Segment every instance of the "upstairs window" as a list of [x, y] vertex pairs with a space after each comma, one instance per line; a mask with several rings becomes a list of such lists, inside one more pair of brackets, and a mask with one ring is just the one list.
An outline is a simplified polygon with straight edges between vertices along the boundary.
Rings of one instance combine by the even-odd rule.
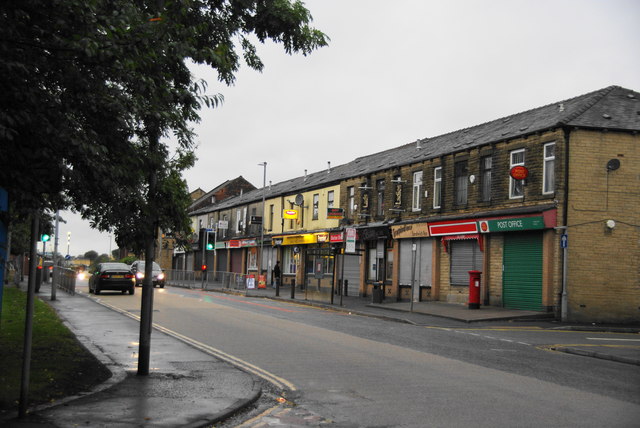
[[334, 206], [334, 191], [328, 191], [327, 198], [327, 208], [333, 208]]
[[468, 174], [467, 161], [460, 161], [455, 163], [454, 170], [455, 200], [455, 204], [459, 206], [467, 205], [468, 183]]
[[[524, 180], [516, 180], [510, 177], [509, 178], [509, 194], [510, 199], [524, 198]], [[510, 169], [516, 166], [525, 166], [525, 149], [513, 150], [515, 151], [510, 152]]]
[[549, 143], [544, 145], [543, 149], [544, 153], [543, 164], [543, 194], [553, 194], [555, 190], [555, 143]]
[[347, 188], [347, 196], [348, 200], [347, 201], [348, 213], [349, 217], [353, 216], [355, 212], [355, 190], [354, 186], [351, 186]]
[[384, 214], [384, 202], [385, 184], [385, 180], [378, 180], [376, 184], [377, 194], [376, 216], [383, 216]]
[[269, 223], [268, 230], [271, 231], [273, 230], [274, 217], [275, 209], [273, 204], [270, 204], [269, 213]]
[[242, 228], [242, 219], [241, 210], [239, 209], [237, 210], [236, 211], [236, 233], [240, 233], [240, 232]]
[[441, 207], [442, 191], [442, 167], [435, 167], [434, 170], [434, 178], [433, 201], [433, 209], [437, 209]]
[[314, 194], [313, 197], [313, 207], [312, 220], [318, 220], [319, 206], [319, 194]]
[[491, 200], [492, 160], [492, 156], [486, 156], [481, 158], [480, 163], [480, 200], [483, 202], [488, 202]]
[[421, 211], [421, 199], [423, 179], [423, 175], [422, 171], [417, 171], [413, 173], [413, 186], [412, 209], [414, 211]]

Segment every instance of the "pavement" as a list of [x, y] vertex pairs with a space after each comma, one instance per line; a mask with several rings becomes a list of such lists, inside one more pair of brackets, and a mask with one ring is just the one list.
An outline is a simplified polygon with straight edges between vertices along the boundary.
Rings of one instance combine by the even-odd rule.
[[[212, 426], [256, 402], [260, 397], [265, 385], [254, 376], [216, 357], [213, 353], [158, 330], [153, 333], [150, 361], [152, 366], [148, 376], [136, 376], [138, 354], [139, 322], [113, 308], [89, 301], [86, 296], [80, 293], [73, 295], [58, 290], [56, 301], [50, 301], [50, 287], [44, 284], [38, 295], [56, 310], [69, 328], [87, 348], [111, 370], [112, 376], [107, 382], [86, 393], [59, 401], [53, 404], [30, 409], [27, 418], [18, 419], [16, 414], [10, 415], [0, 422], [3, 427], [60, 427], [81, 426], [104, 427], [203, 427]], [[293, 300], [297, 303], [392, 321], [420, 325], [430, 325], [438, 320], [461, 326], [465, 323], [530, 322], [548, 328], [635, 333], [640, 332], [640, 325], [625, 326], [579, 325], [561, 324], [549, 319], [549, 314], [483, 306], [476, 310], [469, 309], [464, 305], [435, 302], [405, 302], [387, 301], [372, 303], [370, 298], [334, 296], [334, 303], [305, 300], [304, 293], [298, 292]], [[553, 350], [640, 366], [640, 351], [636, 348], [597, 348], [567, 346]], [[213, 291], [241, 294], [292, 302], [289, 288], [282, 288], [278, 296], [273, 288], [245, 292], [219, 289]]]

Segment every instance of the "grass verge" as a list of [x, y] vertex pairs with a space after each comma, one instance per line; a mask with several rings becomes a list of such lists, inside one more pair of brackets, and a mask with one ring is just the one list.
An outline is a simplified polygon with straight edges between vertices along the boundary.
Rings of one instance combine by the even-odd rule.
[[[103, 382], [111, 376], [109, 370], [96, 359], [75, 337], [61, 321], [54, 310], [41, 300], [36, 298], [34, 302], [34, 309], [30, 379], [28, 401], [28, 406], [50, 403], [65, 397], [89, 390], [94, 386]], [[0, 320], [0, 417], [17, 410], [20, 394], [23, 360], [24, 334], [27, 296], [25, 292], [13, 287], [4, 285], [2, 316]]]

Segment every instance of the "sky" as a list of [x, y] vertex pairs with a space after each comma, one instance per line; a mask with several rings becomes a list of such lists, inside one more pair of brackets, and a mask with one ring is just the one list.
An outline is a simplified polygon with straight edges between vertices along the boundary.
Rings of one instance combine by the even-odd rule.
[[[190, 190], [210, 190], [227, 180], [242, 176], [258, 188], [263, 186], [264, 167], [257, 165], [266, 161], [266, 183], [275, 183], [326, 169], [329, 161], [333, 167], [362, 156], [393, 148], [422, 138], [433, 137], [615, 85], [640, 92], [640, 27], [636, 24], [640, 13], [640, 0], [394, 0], [306, 0], [305, 4], [313, 16], [313, 26], [329, 36], [330, 44], [307, 56], [286, 54], [280, 46], [270, 43], [256, 46], [266, 68], [260, 73], [243, 66], [231, 88], [219, 82], [215, 73], [202, 67], [192, 67], [195, 76], [208, 82], [208, 93], [224, 95], [224, 104], [200, 113], [201, 121], [193, 126], [197, 134], [196, 165], [184, 173]], [[68, 223], [60, 223], [60, 253], [67, 254], [67, 232], [71, 232], [68, 248], [72, 256], [94, 250], [101, 254], [116, 248], [112, 235], [95, 231], [76, 214], [64, 212], [60, 214]]]

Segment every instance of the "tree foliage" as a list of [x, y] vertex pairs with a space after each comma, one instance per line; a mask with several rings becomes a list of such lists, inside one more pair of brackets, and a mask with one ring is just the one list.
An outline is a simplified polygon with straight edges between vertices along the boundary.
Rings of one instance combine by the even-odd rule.
[[[0, 186], [9, 190], [11, 207], [18, 210], [71, 208], [79, 211], [100, 230], [114, 230], [119, 245], [133, 248], [160, 228], [177, 232], [188, 231], [188, 189], [180, 173], [194, 163], [192, 123], [199, 121], [198, 109], [219, 105], [223, 97], [207, 94], [207, 83], [195, 80], [188, 68], [189, 61], [208, 65], [217, 71], [220, 83], [232, 84], [242, 61], [255, 70], [264, 68], [253, 40], [280, 42], [286, 52], [306, 55], [327, 43], [327, 36], [310, 26], [311, 15], [300, 0], [190, 0], [184, 1], [128, 0], [5, 0], [0, 3], [0, 137]], [[170, 136], [179, 147], [172, 154], [166, 141]]]

